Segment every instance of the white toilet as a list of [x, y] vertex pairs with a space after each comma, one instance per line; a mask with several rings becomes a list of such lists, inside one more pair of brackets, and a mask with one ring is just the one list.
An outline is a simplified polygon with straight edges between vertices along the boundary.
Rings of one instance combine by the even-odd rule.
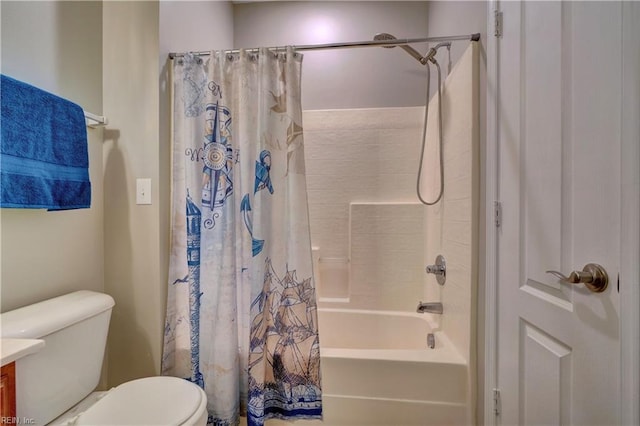
[[16, 401], [18, 418], [31, 419], [38, 425], [51, 424], [66, 425], [207, 425], [207, 400], [204, 391], [196, 385], [180, 378], [170, 377], [151, 377], [130, 381], [103, 393], [94, 393], [100, 378], [110, 317], [114, 302], [113, 298], [105, 294], [89, 291], [79, 291], [1, 314], [1, 337], [6, 338], [43, 339], [46, 345], [37, 353], [24, 357], [16, 362]]

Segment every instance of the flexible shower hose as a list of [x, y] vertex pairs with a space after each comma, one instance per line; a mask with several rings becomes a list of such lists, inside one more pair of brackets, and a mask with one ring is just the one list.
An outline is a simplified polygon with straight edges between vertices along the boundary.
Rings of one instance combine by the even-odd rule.
[[441, 87], [441, 73], [439, 65], [435, 58], [431, 60], [436, 66], [438, 73], [438, 127], [439, 149], [440, 181], [440, 189], [438, 195], [434, 202], [429, 202], [423, 199], [420, 190], [420, 186], [426, 143], [426, 136], [429, 105], [430, 77], [430, 68], [428, 62], [426, 67], [427, 71], [426, 100], [422, 137], [422, 145], [418, 172], [417, 177], [416, 188], [418, 199], [425, 205], [434, 205], [442, 198], [444, 189], [444, 176], [443, 153], [442, 126], [442, 110]]

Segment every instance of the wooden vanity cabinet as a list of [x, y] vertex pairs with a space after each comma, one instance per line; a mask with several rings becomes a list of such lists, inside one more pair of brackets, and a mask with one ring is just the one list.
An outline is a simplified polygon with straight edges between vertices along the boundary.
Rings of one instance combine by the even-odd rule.
[[15, 424], [16, 414], [15, 376], [15, 361], [1, 367], [0, 394], [1, 400], [0, 411], [0, 424], [2, 425]]

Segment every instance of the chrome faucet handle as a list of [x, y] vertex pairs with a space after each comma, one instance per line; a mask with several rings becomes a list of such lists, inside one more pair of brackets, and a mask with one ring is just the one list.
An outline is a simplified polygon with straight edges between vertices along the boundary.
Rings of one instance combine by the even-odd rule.
[[436, 274], [441, 274], [445, 272], [445, 268], [443, 266], [439, 265], [427, 265], [426, 270], [427, 273]]
[[428, 265], [426, 268], [426, 273], [436, 275], [436, 280], [440, 285], [444, 285], [446, 281], [446, 260], [442, 255], [438, 255], [434, 265]]

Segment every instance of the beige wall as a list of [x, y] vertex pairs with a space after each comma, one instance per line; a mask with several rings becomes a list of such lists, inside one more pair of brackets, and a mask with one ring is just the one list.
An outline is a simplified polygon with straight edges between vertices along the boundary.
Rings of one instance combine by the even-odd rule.
[[[424, 37], [427, 31], [428, 2], [422, 1], [299, 1], [295, 2], [260, 2], [242, 3], [234, 5], [234, 47], [243, 47], [314, 44], [350, 41], [372, 40], [376, 33], [386, 32], [400, 38]], [[304, 52], [302, 87], [302, 105], [304, 110], [419, 106], [425, 103], [425, 70], [415, 59], [399, 49], [364, 48]], [[426, 52], [426, 43], [414, 45], [417, 50]]]
[[160, 58], [162, 65], [166, 61], [168, 52], [203, 51], [214, 49], [225, 49], [233, 47], [234, 7], [230, 1], [160, 1]]
[[[92, 208], [71, 211], [49, 212], [45, 210], [1, 209], [1, 311], [5, 311], [80, 289], [103, 291], [103, 214], [102, 129], [88, 129], [90, 170], [92, 186]], [[91, 113], [102, 114], [102, 4], [98, 2], [19, 2], [1, 1], [1, 72], [73, 101]]]
[[[109, 124], [104, 133], [104, 197], [105, 291], [114, 297], [116, 304], [112, 314], [108, 346], [108, 380], [110, 387], [134, 378], [158, 374], [160, 366], [165, 292], [165, 267], [163, 259], [168, 249], [162, 228], [160, 194], [169, 190], [159, 185], [160, 168], [168, 166], [160, 163], [159, 132], [158, 57], [159, 35], [158, 24], [158, 2], [135, 2], [104, 2], [103, 70], [104, 113], [109, 117]], [[152, 183], [152, 205], [135, 205], [136, 178], [150, 178]]]

